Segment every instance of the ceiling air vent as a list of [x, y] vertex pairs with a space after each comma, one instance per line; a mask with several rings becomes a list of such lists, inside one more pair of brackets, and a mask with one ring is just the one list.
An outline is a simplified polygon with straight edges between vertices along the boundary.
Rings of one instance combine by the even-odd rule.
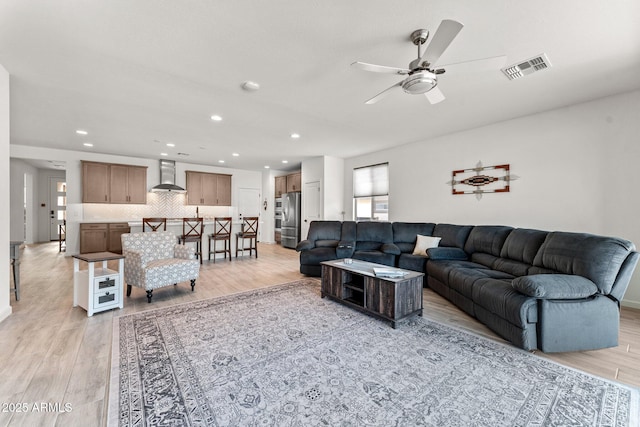
[[549, 68], [551, 65], [545, 53], [516, 64], [501, 69], [508, 79], [513, 80], [523, 77], [526, 75]]

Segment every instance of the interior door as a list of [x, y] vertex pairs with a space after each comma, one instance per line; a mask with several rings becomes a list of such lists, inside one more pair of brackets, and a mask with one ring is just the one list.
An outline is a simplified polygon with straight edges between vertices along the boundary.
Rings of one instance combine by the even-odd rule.
[[50, 209], [50, 240], [59, 240], [59, 226], [66, 218], [66, 180], [61, 178], [49, 177], [50, 189], [50, 199], [49, 203]]
[[309, 225], [311, 221], [322, 219], [321, 192], [320, 182], [318, 181], [305, 183], [303, 193], [303, 209], [302, 213], [304, 218], [301, 227], [301, 238], [304, 239], [308, 234]]

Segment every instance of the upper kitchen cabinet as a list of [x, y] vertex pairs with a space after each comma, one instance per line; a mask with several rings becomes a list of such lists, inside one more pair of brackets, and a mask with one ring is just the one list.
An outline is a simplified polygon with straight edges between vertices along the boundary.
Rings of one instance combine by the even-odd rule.
[[120, 165], [114, 164], [110, 166], [110, 189], [111, 203], [115, 203], [146, 204], [147, 190], [146, 180], [147, 176], [147, 167]]
[[275, 179], [275, 197], [278, 198], [282, 196], [282, 194], [287, 192], [287, 177], [285, 176], [276, 176]]
[[187, 203], [189, 205], [224, 206], [231, 206], [231, 175], [209, 173], [193, 171], [186, 171]]
[[82, 203], [110, 203], [109, 190], [109, 164], [82, 161], [82, 188], [83, 190]]
[[82, 161], [82, 167], [83, 203], [145, 204], [147, 192], [147, 168], [142, 166], [125, 165]]
[[301, 174], [302, 173], [298, 172], [296, 173], [290, 174], [286, 176], [286, 191], [287, 193], [292, 192], [300, 192], [302, 191], [301, 186]]

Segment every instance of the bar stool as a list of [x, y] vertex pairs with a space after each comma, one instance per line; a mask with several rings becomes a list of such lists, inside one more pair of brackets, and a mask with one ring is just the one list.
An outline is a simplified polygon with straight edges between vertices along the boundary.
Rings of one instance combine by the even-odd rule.
[[167, 218], [143, 218], [143, 222], [142, 229], [143, 232], [150, 231], [154, 232], [159, 230], [162, 226], [162, 231], [166, 231], [166, 226]]
[[203, 218], [183, 218], [183, 232], [181, 236], [179, 236], [179, 243], [183, 245], [188, 242], [196, 242], [196, 255], [199, 259], [202, 265], [202, 258], [201, 243], [203, 234], [204, 224]]
[[[244, 257], [244, 251], [248, 249], [250, 251], [249, 256], [251, 256], [251, 251], [255, 251], [256, 258], [258, 257], [257, 244], [258, 225], [259, 217], [244, 217], [242, 225], [242, 230], [236, 234], [236, 259], [238, 256], [238, 249], [242, 250]], [[245, 247], [245, 239], [249, 239], [249, 247]], [[241, 246], [238, 245], [238, 240], [241, 239]]]
[[58, 232], [59, 238], [59, 252], [65, 251], [66, 253], [66, 218], [61, 225], [60, 223]]
[[[230, 262], [231, 260], [231, 243], [230, 239], [232, 222], [232, 217], [216, 217], [214, 220], [214, 228], [213, 233], [208, 235], [209, 241], [209, 260], [211, 260], [211, 254], [214, 255], [213, 260], [215, 264], [217, 253], [224, 253], [224, 258], [226, 259], [228, 253]], [[216, 241], [224, 241], [224, 249], [216, 249]]]

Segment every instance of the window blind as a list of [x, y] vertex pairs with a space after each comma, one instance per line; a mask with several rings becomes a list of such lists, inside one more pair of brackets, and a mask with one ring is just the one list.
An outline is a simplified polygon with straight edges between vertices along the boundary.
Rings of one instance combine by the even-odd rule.
[[388, 171], [388, 163], [374, 165], [353, 169], [353, 184], [354, 198], [363, 197], [385, 196], [389, 194]]

